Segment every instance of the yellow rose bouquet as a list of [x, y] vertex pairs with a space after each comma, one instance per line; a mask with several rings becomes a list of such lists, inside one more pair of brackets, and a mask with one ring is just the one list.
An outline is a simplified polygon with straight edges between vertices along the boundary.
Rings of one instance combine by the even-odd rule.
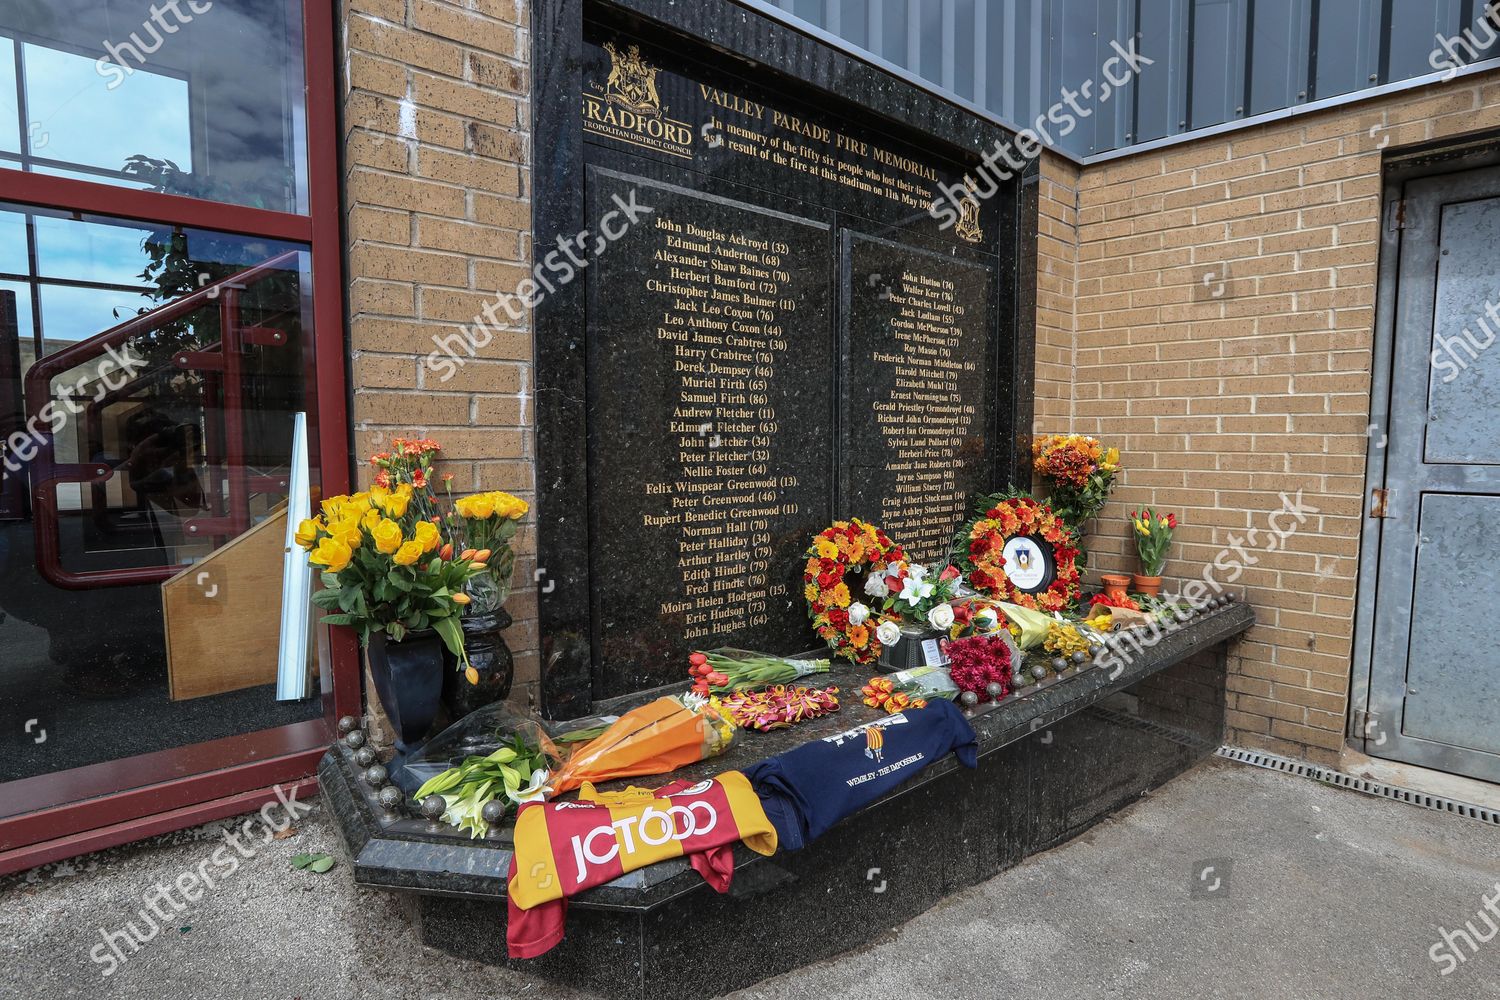
[[465, 613], [482, 614], [498, 608], [508, 597], [514, 565], [514, 553], [510, 543], [529, 508], [526, 502], [504, 491], [491, 491], [462, 497], [455, 501], [448, 517], [449, 533], [463, 548], [464, 554], [472, 554], [489, 565], [490, 571], [487, 575], [473, 579], [467, 587], [473, 602]]
[[468, 666], [459, 616], [472, 599], [466, 591], [474, 580], [490, 573], [487, 563], [470, 552], [455, 557], [452, 543], [445, 543], [438, 523], [420, 516], [411, 483], [400, 483], [393, 488], [377, 485], [369, 491], [325, 499], [317, 517], [300, 522], [295, 540], [308, 552], [308, 563], [320, 570], [323, 588], [311, 597], [315, 605], [329, 612], [322, 620], [325, 624], [355, 627], [364, 646], [377, 631], [399, 643], [411, 633], [434, 629], [462, 666]]

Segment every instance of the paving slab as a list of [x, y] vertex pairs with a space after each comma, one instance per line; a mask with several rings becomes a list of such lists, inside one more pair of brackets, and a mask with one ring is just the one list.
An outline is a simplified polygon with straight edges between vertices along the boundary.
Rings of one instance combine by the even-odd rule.
[[[743, 998], [1067, 998], [1091, 997], [1318, 998], [1500, 996], [1500, 936], [1485, 943], [1484, 896], [1500, 894], [1500, 830], [1476, 821], [1402, 805], [1243, 765], [1212, 760], [1076, 839], [945, 901], [871, 947], [780, 976], [736, 995]], [[245, 845], [253, 853], [193, 902], [156, 900], [169, 919], [157, 919], [143, 898], [204, 864], [223, 843], [221, 823], [0, 880], [0, 998], [76, 998], [376, 1000], [588, 997], [532, 977], [450, 957], [417, 945], [402, 897], [354, 887], [337, 833], [325, 809], [301, 818], [286, 838]], [[105, 976], [103, 934], [130, 924], [154, 936]], [[326, 850], [340, 862], [324, 876], [290, 869], [294, 854]], [[705, 961], [734, 961], [732, 941], [705, 943]], [[1469, 926], [1474, 947], [1455, 936], [1460, 963], [1439, 935]], [[870, 907], [881, 905], [872, 880]]]

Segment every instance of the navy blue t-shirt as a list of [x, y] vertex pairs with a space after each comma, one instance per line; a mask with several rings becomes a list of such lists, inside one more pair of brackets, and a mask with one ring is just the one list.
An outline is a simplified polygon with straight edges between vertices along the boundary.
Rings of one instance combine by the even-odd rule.
[[977, 766], [976, 734], [959, 709], [950, 701], [935, 698], [923, 709], [910, 709], [808, 744], [744, 769], [777, 833], [780, 849], [798, 850], [817, 838], [843, 818], [888, 792], [955, 750], [964, 767]]

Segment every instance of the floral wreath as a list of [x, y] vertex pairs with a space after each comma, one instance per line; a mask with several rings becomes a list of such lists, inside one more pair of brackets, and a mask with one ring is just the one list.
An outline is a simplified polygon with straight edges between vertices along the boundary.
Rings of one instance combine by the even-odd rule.
[[888, 572], [898, 572], [906, 566], [903, 549], [878, 528], [856, 518], [837, 522], [817, 534], [805, 554], [807, 559], [803, 574], [804, 594], [815, 629], [836, 655], [861, 664], [877, 661], [883, 649], [874, 623], [869, 621], [869, 609], [855, 601], [846, 578], [852, 572], [879, 574], [882, 579]]
[[[1050, 507], [1025, 494], [981, 498], [981, 514], [960, 529], [956, 547], [959, 564], [969, 585], [986, 596], [1034, 610], [1061, 611], [1078, 596], [1080, 575], [1076, 562], [1079, 550], [1071, 545], [1071, 533], [1063, 521]], [[1045, 591], [1033, 594], [1018, 590], [1004, 571], [1004, 547], [1010, 539], [1019, 536], [1039, 537], [1052, 545], [1055, 564], [1055, 579]]]

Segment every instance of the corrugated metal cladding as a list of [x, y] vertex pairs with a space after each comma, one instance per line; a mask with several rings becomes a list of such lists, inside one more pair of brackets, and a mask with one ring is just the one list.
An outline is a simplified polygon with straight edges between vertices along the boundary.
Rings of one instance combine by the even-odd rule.
[[[1068, 136], [1053, 135], [1063, 150], [1082, 157], [1418, 77], [1500, 55], [1500, 31], [1484, 21], [1488, 0], [758, 0], [747, 1], [817, 27], [1015, 125], [1030, 125], [1088, 82], [1090, 91], [1076, 100], [1089, 114], [1080, 120]], [[1154, 63], [1143, 68], [1136, 84], [1099, 99], [1105, 64], [1115, 53], [1112, 41], [1128, 49], [1131, 42]]]

